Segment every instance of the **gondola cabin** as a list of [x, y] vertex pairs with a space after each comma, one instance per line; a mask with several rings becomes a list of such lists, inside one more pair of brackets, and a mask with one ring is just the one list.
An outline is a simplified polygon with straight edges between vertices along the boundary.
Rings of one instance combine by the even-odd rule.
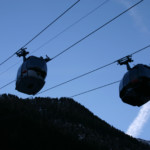
[[45, 83], [45, 79], [47, 74], [47, 64], [48, 59], [44, 59], [41, 57], [39, 57], [31, 56], [27, 58], [23, 55], [24, 57], [24, 61], [18, 70], [16, 84], [16, 90], [18, 90], [20, 92], [31, 95], [34, 95], [40, 91], [43, 87]]
[[130, 69], [128, 71], [124, 76], [120, 83], [119, 88], [120, 97], [122, 100], [124, 102], [131, 105], [136, 106], [140, 106], [144, 104], [150, 100], [150, 67], [142, 64], [139, 64]]

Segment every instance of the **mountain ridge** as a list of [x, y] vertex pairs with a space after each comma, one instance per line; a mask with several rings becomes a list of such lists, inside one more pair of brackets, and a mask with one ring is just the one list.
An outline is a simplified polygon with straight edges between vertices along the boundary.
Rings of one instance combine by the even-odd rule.
[[96, 116], [86, 108], [72, 99], [63, 97], [59, 99], [57, 98], [46, 98], [38, 97], [34, 99], [23, 99], [11, 94], [3, 94], [0, 98], [0, 118], [1, 122], [0, 126], [1, 138], [1, 148], [2, 150], [2, 145], [8, 148], [15, 149], [25, 148], [32, 149], [50, 149], [48, 148], [57, 149], [63, 148], [68, 149], [77, 149], [79, 148], [99, 150], [144, 150], [150, 150], [150, 146], [146, 145], [116, 129], [107, 123]]

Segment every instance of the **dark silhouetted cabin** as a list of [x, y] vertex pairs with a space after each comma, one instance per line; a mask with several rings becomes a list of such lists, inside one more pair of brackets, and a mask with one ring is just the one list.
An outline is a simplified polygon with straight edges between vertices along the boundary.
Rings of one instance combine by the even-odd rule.
[[47, 74], [47, 67], [46, 60], [41, 57], [40, 57], [31, 56], [26, 59], [25, 59], [23, 63], [20, 67], [17, 74], [16, 86], [16, 90], [18, 90], [20, 92], [31, 95], [34, 95], [41, 90], [45, 83], [45, 79]]
[[119, 89], [120, 95], [120, 99], [121, 97], [122, 101], [128, 104], [135, 106], [140, 106], [144, 104], [150, 100], [150, 67], [142, 64], [138, 64], [129, 70], [128, 71], [124, 76], [121, 82], [120, 83]]

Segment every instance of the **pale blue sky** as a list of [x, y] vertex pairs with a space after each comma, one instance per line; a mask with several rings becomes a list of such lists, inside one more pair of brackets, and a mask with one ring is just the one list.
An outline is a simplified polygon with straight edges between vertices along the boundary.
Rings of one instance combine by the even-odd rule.
[[[46, 83], [42, 91], [87, 72], [114, 61], [129, 54], [150, 44], [150, 0], [144, 0], [143, 2], [133, 9], [97, 32], [56, 59], [48, 63], [48, 74], [46, 79]], [[1, 51], [0, 60], [4, 60], [15, 52], [64, 11], [76, 1], [74, 0], [10, 0], [0, 0], [0, 47]], [[116, 128], [125, 132], [137, 115], [141, 108], [130, 106], [122, 102], [119, 96], [119, 83], [111, 86], [82, 95], [74, 98], [75, 100], [83, 105], [100, 118], [104, 120]], [[128, 0], [108, 0], [107, 3], [90, 15], [49, 43], [33, 54], [36, 56], [45, 56], [46, 54], [50, 57], [53, 57], [60, 52], [79, 40], [123, 11], [128, 7], [139, 1], [137, 0], [132, 1]], [[75, 94], [121, 79], [126, 71], [126, 67], [117, 65], [117, 63], [79, 79], [44, 93], [38, 96], [61, 97], [69, 97]], [[105, 1], [106, 0], [81, 0], [77, 5], [30, 44], [27, 47], [29, 52], [33, 51], [65, 29], [67, 27], [92, 10]], [[15, 79], [18, 68], [23, 60], [15, 56], [0, 67], [0, 87]], [[130, 65], [132, 66], [138, 63], [150, 64], [150, 47], [144, 51], [133, 56], [134, 62]], [[26, 98], [30, 96], [17, 92], [15, 89], [15, 82], [0, 91], [0, 93], [9, 93], [17, 95], [20, 97]], [[143, 127], [138, 137], [143, 139], [150, 140], [150, 118]], [[17, 65], [5, 72], [7, 69], [18, 62]]]

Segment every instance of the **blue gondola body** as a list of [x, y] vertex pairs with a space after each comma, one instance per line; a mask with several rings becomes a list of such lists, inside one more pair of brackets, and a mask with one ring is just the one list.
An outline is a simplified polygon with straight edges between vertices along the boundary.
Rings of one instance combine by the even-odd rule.
[[18, 70], [16, 84], [16, 90], [18, 90], [20, 92], [31, 95], [34, 95], [40, 91], [43, 87], [45, 83], [45, 79], [47, 74], [47, 65], [45, 59], [44, 59], [41, 57], [40, 57], [31, 56], [26, 59], [25, 59], [23, 63]]
[[140, 106], [144, 104], [150, 100], [150, 67], [142, 64], [138, 64], [129, 70], [128, 71], [124, 76], [120, 83], [119, 89], [120, 97], [122, 100], [124, 102], [131, 105], [136, 106]]

